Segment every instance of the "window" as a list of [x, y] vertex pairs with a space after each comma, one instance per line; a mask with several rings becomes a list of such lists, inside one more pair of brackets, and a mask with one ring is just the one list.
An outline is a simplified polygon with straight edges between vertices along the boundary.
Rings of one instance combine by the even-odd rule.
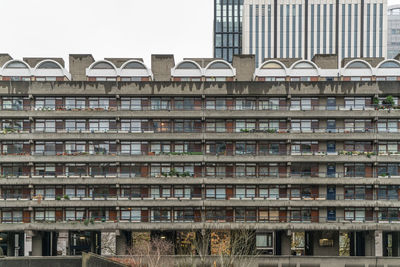
[[141, 210], [136, 208], [121, 208], [121, 220], [135, 222], [140, 222], [141, 220]]
[[352, 221], [365, 221], [366, 218], [365, 213], [365, 209], [359, 208], [345, 208], [345, 220]]
[[90, 99], [89, 97], [89, 108], [99, 110], [108, 110], [110, 105], [110, 99], [108, 98], [95, 98], [91, 97]]
[[21, 97], [3, 97], [2, 102], [2, 109], [5, 110], [23, 110], [23, 100], [25, 100]]
[[193, 98], [177, 98], [175, 99], [174, 100], [174, 104], [175, 110], [200, 110], [201, 108], [201, 106], [200, 105], [196, 105], [196, 103], [201, 102], [201, 99]]
[[379, 208], [378, 217], [379, 221], [398, 221], [399, 219], [399, 209], [397, 208]]
[[[142, 102], [147, 102], [147, 100], [146, 99], [138, 98], [121, 98], [121, 110], [142, 110]], [[145, 106], [146, 110], [148, 107]]]
[[[35, 110], [55, 110], [56, 108], [56, 98], [48, 97], [45, 97], [41, 98], [36, 98], [35, 103]], [[61, 98], [60, 99], [62, 102]]]
[[[345, 177], [371, 177], [372, 175], [372, 166], [367, 164], [359, 164], [345, 163], [344, 168], [345, 166]], [[368, 174], [367, 172], [368, 170]]]
[[80, 154], [86, 152], [86, 142], [80, 142], [69, 141], [65, 142], [65, 152], [69, 154]]
[[89, 142], [89, 153], [92, 154], [105, 154], [116, 153], [116, 142], [110, 141], [93, 141]]
[[236, 155], [256, 155], [256, 143], [254, 142], [236, 142], [236, 146], [235, 151]]
[[148, 122], [147, 120], [121, 120], [121, 131], [125, 131], [139, 133], [143, 131], [149, 131]]
[[152, 209], [151, 212], [151, 221], [154, 222], [167, 222], [171, 221], [171, 211], [167, 209]]
[[291, 110], [311, 110], [313, 109], [312, 104], [312, 102], [317, 102], [318, 100], [319, 99], [303, 98], [293, 98], [291, 101], [290, 111]]
[[206, 189], [206, 198], [209, 199], [226, 199], [226, 190], [224, 186], [216, 186], [218, 187], [207, 186]]
[[65, 127], [66, 131], [85, 131], [86, 129], [86, 121], [84, 120], [66, 120], [65, 123]]
[[318, 148], [318, 141], [294, 141], [292, 145], [292, 155], [309, 155], [313, 153], [313, 152], [317, 152]]
[[83, 176], [87, 175], [87, 170], [86, 165], [81, 163], [75, 164], [67, 163], [65, 168], [67, 177], [68, 176]]
[[388, 142], [380, 141], [378, 145], [378, 148], [379, 154], [385, 154], [398, 153], [399, 151], [398, 152], [399, 143], [397, 142]]
[[318, 120], [292, 120], [291, 125], [291, 130], [295, 132], [311, 132], [316, 129], [318, 129]]
[[[213, 99], [207, 98], [206, 101], [206, 110], [225, 110], [229, 108], [231, 108], [231, 106], [228, 107], [226, 103], [227, 101], [227, 100], [223, 98], [219, 98]], [[229, 100], [229, 102], [233, 102], [233, 100]]]
[[3, 143], [2, 141], [2, 153], [5, 154], [10, 154], [8, 155], [14, 154], [29, 153], [30, 155], [30, 146], [29, 142], [8, 142], [4, 141]]
[[371, 105], [371, 98], [359, 97], [345, 97], [345, 109], [348, 110], [363, 110], [370, 105]]
[[85, 98], [81, 98], [67, 97], [65, 100], [65, 107], [67, 110], [80, 109], [85, 109], [86, 107], [86, 102]]
[[110, 129], [110, 122], [112, 122], [113, 121], [105, 120], [89, 120], [89, 130], [92, 132], [108, 132]]
[[36, 120], [35, 127], [35, 131], [40, 132], [56, 132], [56, 121], [54, 120]]
[[253, 99], [236, 99], [236, 105], [235, 109], [238, 110], [255, 110], [255, 100]]
[[206, 121], [206, 131], [209, 132], [225, 132], [227, 130], [233, 130], [231, 129], [226, 129], [226, 122], [224, 121]]
[[44, 155], [49, 156], [63, 153], [63, 148], [62, 150], [63, 145], [62, 142], [36, 142], [35, 145], [35, 154], [38, 155]]
[[[263, 164], [259, 166], [259, 176], [262, 177], [278, 177], [279, 175], [279, 167], [277, 163], [270, 163], [268, 164]], [[286, 168], [285, 166], [285, 170], [286, 172]]]
[[378, 132], [386, 132], [393, 133], [398, 131], [398, 120], [378, 120]]
[[237, 164], [236, 167], [236, 177], [243, 177], [247, 176], [248, 177], [252, 177], [256, 176], [256, 165], [254, 164]]
[[194, 213], [193, 209], [178, 209], [174, 210], [174, 221], [181, 222], [193, 222], [194, 220]]
[[389, 163], [385, 164], [386, 163], [380, 163], [378, 166], [378, 176], [383, 177], [399, 176], [398, 175], [398, 164]]
[[334, 97], [328, 97], [327, 100], [327, 104], [326, 109], [329, 110], [336, 110], [336, 98]]
[[[125, 178], [139, 177], [142, 176], [142, 174], [141, 169], [142, 171], [142, 165], [133, 163], [122, 163], [120, 169], [120, 177]], [[143, 166], [145, 169], [146, 167], [146, 173], [143, 174], [144, 175], [147, 175], [147, 166]]]
[[[263, 100], [259, 100], [259, 110], [274, 110], [285, 109], [286, 107], [286, 99], [275, 98], [271, 98], [269, 99]], [[281, 104], [282, 102], [282, 106]]]
[[367, 132], [372, 130], [372, 122], [369, 120], [345, 120], [345, 132]]
[[248, 132], [255, 131], [256, 127], [256, 121], [254, 120], [237, 120], [236, 123], [236, 132]]
[[156, 98], [152, 98], [151, 101], [151, 110], [170, 110], [170, 100], [168, 99]]

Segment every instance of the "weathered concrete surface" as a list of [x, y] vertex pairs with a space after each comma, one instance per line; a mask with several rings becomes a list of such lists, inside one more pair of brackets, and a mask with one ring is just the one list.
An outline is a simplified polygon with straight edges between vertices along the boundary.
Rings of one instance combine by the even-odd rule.
[[91, 253], [83, 253], [82, 258], [82, 267], [128, 267], [127, 265], [113, 261], [95, 254]]
[[0, 258], [0, 267], [81, 267], [82, 263], [81, 257], [11, 257], [7, 258]]
[[[0, 95], [40, 95], [45, 96], [49, 95], [60, 96], [68, 95], [71, 96], [84, 94], [93, 96], [100, 95], [124, 95], [141, 96], [145, 95], [194, 96], [219, 96], [223, 95], [270, 96], [282, 95], [301, 96], [306, 96], [315, 95], [326, 96], [334, 94], [336, 96], [347, 96], [385, 94], [399, 95], [398, 89], [399, 81], [387, 81], [381, 82], [369, 81], [353, 82], [343, 81], [299, 82], [192, 82], [172, 82], [168, 80], [157, 80], [153, 82], [118, 82], [114, 81], [102, 82], [73, 81], [53, 82], [20, 82], [0, 81]], [[82, 68], [86, 69], [90, 59], [86, 64], [77, 62], [76, 64], [82, 64]], [[160, 73], [161, 78], [168, 79], [165, 74]], [[161, 67], [168, 68], [162, 64]]]
[[[325, 267], [378, 267], [382, 266], [389, 267], [396, 267], [400, 266], [400, 258], [365, 257], [348, 257], [328, 256], [324, 257], [290, 256], [258, 256], [254, 257], [242, 257], [234, 259], [234, 267], [248, 266], [249, 267]], [[193, 266], [197, 267], [204, 266], [220, 266], [221, 258], [217, 256], [210, 256], [206, 258], [203, 264], [201, 262], [199, 258], [193, 258], [181, 256], [166, 256], [169, 258], [169, 262], [174, 262], [176, 267], [181, 265], [184, 266]]]

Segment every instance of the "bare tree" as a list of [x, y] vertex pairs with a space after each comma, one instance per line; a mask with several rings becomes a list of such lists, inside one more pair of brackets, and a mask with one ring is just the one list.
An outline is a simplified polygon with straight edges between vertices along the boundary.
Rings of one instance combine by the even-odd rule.
[[252, 265], [254, 261], [254, 257], [259, 253], [256, 251], [255, 242], [256, 236], [253, 230], [242, 229], [233, 231], [221, 230], [206, 230], [204, 229], [196, 232], [196, 237], [191, 240], [191, 248], [190, 253], [185, 258], [181, 259], [181, 266], [194, 266], [194, 262], [198, 266], [207, 266], [207, 263], [212, 263], [212, 266], [227, 267], [233, 267], [234, 265], [244, 267]]
[[170, 267], [174, 266], [174, 261], [172, 257], [166, 257], [173, 254], [174, 245], [170, 242], [164, 239], [160, 238], [155, 238], [150, 240], [140, 240], [135, 243], [131, 249], [128, 249], [129, 258], [118, 260], [132, 267], [160, 267], [158, 266], [166, 267]]
[[237, 230], [226, 233], [223, 235], [225, 240], [221, 240], [218, 247], [218, 265], [222, 267], [233, 267], [234, 265], [244, 267], [252, 265], [254, 260], [254, 256], [258, 254], [255, 247], [255, 231], [244, 229]]

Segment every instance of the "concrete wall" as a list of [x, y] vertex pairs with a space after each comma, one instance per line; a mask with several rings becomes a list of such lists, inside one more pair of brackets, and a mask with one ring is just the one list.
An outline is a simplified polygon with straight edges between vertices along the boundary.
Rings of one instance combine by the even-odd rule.
[[314, 255], [323, 256], [339, 256], [339, 232], [331, 232], [332, 236], [329, 238], [332, 238], [334, 242], [332, 247], [321, 247], [319, 244], [319, 240], [326, 237], [323, 232], [316, 231], [318, 232], [313, 232], [313, 253]]
[[8, 258], [0, 258], [0, 267], [82, 267], [82, 262], [81, 257], [14, 257]]
[[254, 70], [256, 68], [255, 63], [255, 56], [253, 55], [234, 55], [233, 60], [233, 67], [236, 68], [236, 77], [237, 81], [251, 81], [253, 80]]
[[82, 267], [128, 267], [128, 266], [111, 260], [92, 253], [83, 253], [82, 258]]
[[338, 67], [338, 57], [337, 55], [323, 54], [315, 54], [312, 60], [316, 65], [322, 69], [337, 69]]
[[69, 67], [71, 75], [72, 80], [75, 81], [85, 81], [87, 80], [86, 75], [86, 68], [87, 68], [95, 61], [92, 55], [88, 54], [83, 54], [77, 55], [79, 54], [73, 55], [72, 53], [69, 57]]
[[32, 237], [32, 256], [42, 256], [42, 236], [39, 234], [37, 234]]
[[281, 255], [291, 255], [291, 236], [290, 234], [289, 236], [287, 231], [284, 231], [281, 236]]
[[0, 54], [0, 67], [1, 67], [8, 61], [12, 59], [12, 57], [8, 54]]
[[175, 65], [174, 56], [172, 55], [152, 55], [151, 60], [151, 66], [155, 81], [170, 81], [171, 79], [171, 70]]

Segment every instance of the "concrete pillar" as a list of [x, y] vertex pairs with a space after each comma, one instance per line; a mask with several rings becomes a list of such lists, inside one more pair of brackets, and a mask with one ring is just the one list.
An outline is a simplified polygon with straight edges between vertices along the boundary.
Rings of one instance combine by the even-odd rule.
[[128, 252], [127, 236], [125, 231], [121, 231], [117, 230], [116, 233], [116, 254], [119, 255], [126, 255]]
[[104, 231], [102, 231], [101, 234], [101, 255], [115, 255], [116, 253], [116, 232]]
[[35, 234], [32, 238], [32, 256], [43, 256], [42, 249], [42, 235], [40, 234]]
[[379, 257], [383, 256], [383, 235], [382, 231], [377, 230], [376, 232], [375, 230], [375, 256]]
[[68, 231], [61, 231], [58, 233], [57, 244], [57, 255], [61, 256], [65, 256], [67, 255], [68, 239]]
[[33, 232], [31, 231], [26, 231], [24, 235], [24, 256], [31, 256], [32, 254], [32, 244]]

